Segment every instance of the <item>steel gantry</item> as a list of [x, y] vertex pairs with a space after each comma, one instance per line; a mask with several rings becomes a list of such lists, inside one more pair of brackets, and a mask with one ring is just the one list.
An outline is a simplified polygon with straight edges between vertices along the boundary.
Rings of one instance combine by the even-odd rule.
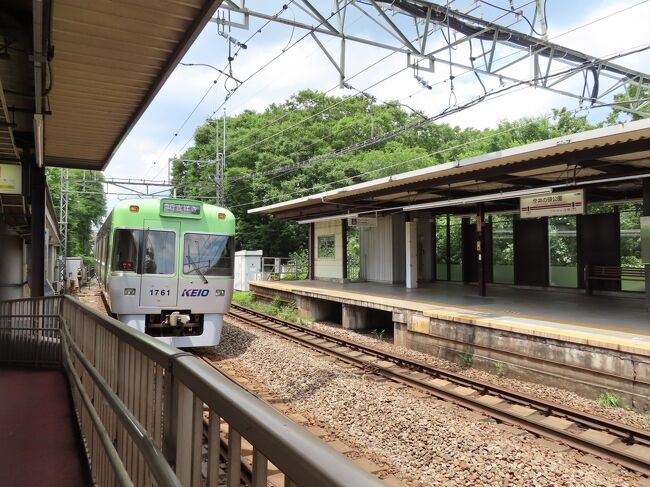
[[[611, 106], [647, 118], [650, 112], [642, 111], [649, 103], [644, 94], [650, 79], [649, 74], [629, 69], [613, 62], [620, 54], [609, 59], [601, 59], [549, 41], [547, 37], [545, 3], [541, 0], [532, 0], [517, 8], [511, 0], [509, 9], [477, 0], [464, 12], [451, 7], [453, 0], [443, 5], [424, 0], [336, 0], [328, 7], [325, 2], [313, 2], [309, 0], [294, 0], [288, 3], [298, 12], [293, 18], [282, 17], [248, 6], [244, 0], [225, 0], [212, 21], [221, 27], [249, 29], [251, 17], [282, 24], [308, 32], [338, 72], [341, 88], [346, 84], [346, 43], [353, 42], [404, 54], [418, 81], [426, 85], [419, 72], [439, 72], [442, 65], [452, 91], [454, 78], [466, 72], [497, 79], [499, 83], [524, 83], [575, 99], [593, 106]], [[349, 11], [357, 11], [371, 28], [353, 30], [346, 20]], [[339, 39], [338, 51], [327, 48], [322, 39], [327, 36]], [[485, 13], [482, 8], [497, 15], [497, 21], [486, 20], [472, 13]], [[527, 32], [515, 29], [514, 24], [525, 25]], [[261, 7], [268, 4], [273, 2], [256, 2]], [[509, 26], [500, 25], [512, 20]]]

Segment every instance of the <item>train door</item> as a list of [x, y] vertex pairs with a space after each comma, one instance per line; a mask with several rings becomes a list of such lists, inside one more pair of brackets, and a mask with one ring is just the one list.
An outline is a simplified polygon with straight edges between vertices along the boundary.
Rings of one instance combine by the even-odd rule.
[[165, 223], [166, 229], [154, 228], [154, 221], [144, 220], [143, 239], [138, 260], [140, 268], [139, 272], [141, 276], [140, 295], [140, 307], [171, 308], [177, 306], [177, 277], [178, 273], [177, 264], [178, 241], [180, 228], [178, 224]]

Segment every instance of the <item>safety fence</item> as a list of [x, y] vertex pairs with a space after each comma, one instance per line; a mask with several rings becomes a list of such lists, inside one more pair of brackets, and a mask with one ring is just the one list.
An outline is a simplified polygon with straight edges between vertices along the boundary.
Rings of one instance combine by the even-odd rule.
[[385, 484], [365, 472], [317, 438], [300, 428], [269, 406], [220, 374], [193, 354], [176, 349], [105, 316], [70, 297], [56, 296], [0, 302], [0, 363], [61, 367], [67, 372], [77, 417], [94, 483], [99, 486], [239, 486], [243, 484], [259, 487], [272, 483], [287, 486], [379, 486]]

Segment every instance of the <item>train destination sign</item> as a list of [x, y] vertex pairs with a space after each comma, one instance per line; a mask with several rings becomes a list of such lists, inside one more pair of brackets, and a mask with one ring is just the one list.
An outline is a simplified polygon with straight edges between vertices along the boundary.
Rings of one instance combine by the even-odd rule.
[[520, 199], [520, 214], [521, 218], [533, 218], [549, 216], [556, 216], [582, 214], [584, 213], [584, 190], [577, 190], [522, 197]]
[[20, 165], [6, 164], [0, 164], [0, 193], [5, 194], [22, 194], [22, 171]]
[[200, 206], [196, 205], [164, 202], [162, 208], [163, 213], [172, 214], [191, 215], [195, 216], [200, 214]]

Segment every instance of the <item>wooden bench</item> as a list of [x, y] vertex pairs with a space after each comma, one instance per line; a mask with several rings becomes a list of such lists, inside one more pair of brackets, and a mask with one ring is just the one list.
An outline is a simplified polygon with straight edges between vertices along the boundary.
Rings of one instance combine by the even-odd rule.
[[611, 281], [621, 281], [625, 280], [638, 281], [645, 281], [645, 269], [641, 267], [630, 267], [608, 266], [586, 265], [584, 269], [584, 279], [586, 292], [591, 295], [593, 291], [590, 281], [598, 280]]

